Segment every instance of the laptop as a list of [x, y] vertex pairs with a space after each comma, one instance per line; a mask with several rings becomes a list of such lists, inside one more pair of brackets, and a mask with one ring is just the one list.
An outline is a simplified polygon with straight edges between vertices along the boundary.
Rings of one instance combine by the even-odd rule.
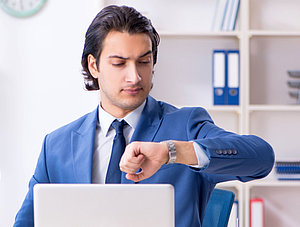
[[37, 184], [34, 188], [34, 217], [35, 227], [129, 227], [175, 227], [174, 206], [174, 189], [172, 185], [164, 184], [69, 184]]

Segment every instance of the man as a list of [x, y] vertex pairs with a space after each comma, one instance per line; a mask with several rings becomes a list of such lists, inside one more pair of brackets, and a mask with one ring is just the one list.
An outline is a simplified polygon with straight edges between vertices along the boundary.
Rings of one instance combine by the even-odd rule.
[[249, 135], [237, 135], [223, 130], [214, 125], [207, 112], [201, 108], [186, 108], [178, 109], [168, 104], [157, 101], [148, 95], [152, 87], [153, 68], [157, 59], [157, 47], [159, 43], [159, 37], [149, 20], [132, 8], [126, 7], [109, 6], [102, 10], [95, 18], [87, 31], [82, 60], [83, 72], [87, 90], [100, 90], [101, 102], [96, 110], [46, 136], [35, 172], [29, 184], [29, 191], [21, 208], [16, 217], [15, 226], [33, 226], [33, 186], [38, 183], [166, 183], [173, 184], [175, 191], [175, 222], [177, 227], [196, 226], [201, 226], [207, 201], [215, 185], [220, 182], [231, 180], [247, 181], [264, 177], [271, 171], [274, 161], [274, 155], [270, 145], [258, 137]]

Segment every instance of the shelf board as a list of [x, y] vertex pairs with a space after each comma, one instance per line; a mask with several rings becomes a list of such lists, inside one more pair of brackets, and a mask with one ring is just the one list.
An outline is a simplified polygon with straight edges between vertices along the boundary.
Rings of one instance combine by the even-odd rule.
[[240, 188], [244, 183], [241, 182], [237, 180], [233, 180], [235, 181], [229, 181], [218, 183], [217, 183], [216, 187], [219, 188]]
[[208, 111], [209, 112], [234, 112], [238, 114], [240, 113], [240, 107], [238, 106], [223, 105], [217, 106], [207, 106], [209, 107], [198, 105], [192, 105], [186, 106], [176, 105], [174, 106], [178, 108], [189, 107], [201, 107]]
[[291, 112], [296, 111], [300, 111], [300, 105], [250, 105], [249, 107], [249, 111], [289, 111]]
[[246, 183], [248, 187], [275, 187], [273, 186], [280, 187], [300, 187], [300, 181], [296, 180], [291, 181], [285, 180], [267, 180], [261, 179], [263, 180], [252, 181], [254, 182], [248, 182]]
[[[162, 30], [157, 33], [159, 33], [161, 37], [233, 37], [237, 38], [240, 37], [241, 33], [240, 31], [216, 31], [218, 32], [210, 31], [170, 31]], [[300, 37], [300, 31], [277, 30], [276, 30], [249, 30], [248, 35], [249, 33], [249, 36], [262, 36], [292, 37]]]
[[224, 105], [220, 106], [214, 106], [206, 107], [206, 110], [209, 112], [233, 112], [240, 113], [240, 107], [238, 106], [233, 106]]
[[194, 31], [188, 32], [190, 31], [162, 31], [164, 30], [157, 32], [159, 33], [161, 37], [235, 37], [235, 38], [239, 37], [240, 33], [241, 32], [235, 31], [222, 31], [218, 32], [206, 31], [202, 31], [198, 32]]
[[278, 30], [250, 30], [249, 33], [250, 36], [270, 36], [287, 37], [291, 37], [295, 36], [295, 37], [299, 36], [300, 38], [300, 31], [296, 31]]

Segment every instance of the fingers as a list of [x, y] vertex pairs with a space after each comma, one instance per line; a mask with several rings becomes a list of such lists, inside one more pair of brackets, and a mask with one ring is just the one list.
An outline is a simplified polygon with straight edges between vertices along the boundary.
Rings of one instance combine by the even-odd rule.
[[[164, 157], [165, 151], [167, 148], [165, 144], [152, 142], [133, 142], [127, 146], [121, 159], [120, 164], [120, 170], [128, 174], [125, 176], [130, 180], [137, 182], [145, 179], [150, 177], [154, 174], [160, 169], [161, 165], [165, 163]], [[142, 171], [138, 173], [136, 173], [141, 167]]]
[[126, 174], [126, 178], [129, 180], [131, 180], [135, 182], [138, 182], [143, 180], [146, 179], [146, 178], [143, 171], [138, 173], [132, 174]]
[[145, 158], [144, 155], [140, 154], [136, 157], [126, 157], [125, 155], [123, 159], [123, 156], [120, 162], [120, 167], [121, 171], [122, 171], [129, 174], [133, 174], [137, 172], [140, 168]]

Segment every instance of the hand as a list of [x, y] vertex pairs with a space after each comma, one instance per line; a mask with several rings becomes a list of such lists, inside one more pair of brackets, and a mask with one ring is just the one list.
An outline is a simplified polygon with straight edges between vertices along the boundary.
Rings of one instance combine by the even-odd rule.
[[[127, 145], [123, 155], [120, 162], [120, 167], [121, 171], [127, 173], [126, 178], [133, 181], [137, 182], [146, 179], [150, 177], [160, 169], [160, 167], [168, 161], [169, 157], [167, 144], [163, 143], [147, 142], [133, 142]], [[141, 167], [142, 171], [138, 173], [136, 173]]]

